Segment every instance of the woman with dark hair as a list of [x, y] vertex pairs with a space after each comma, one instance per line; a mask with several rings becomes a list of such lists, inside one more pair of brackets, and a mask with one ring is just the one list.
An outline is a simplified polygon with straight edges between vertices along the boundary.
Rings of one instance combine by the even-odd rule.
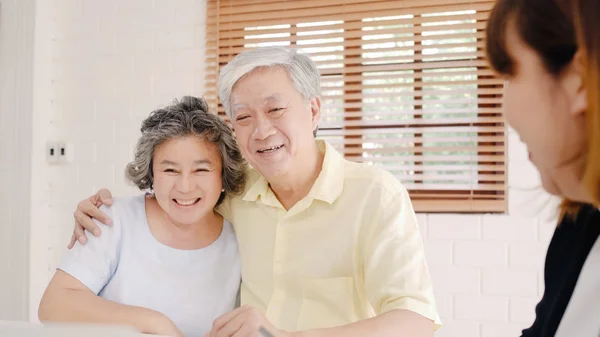
[[487, 29], [487, 53], [492, 67], [507, 80], [505, 91], [505, 115], [508, 123], [514, 128], [528, 148], [531, 160], [539, 171], [545, 190], [562, 198], [561, 222], [557, 227], [547, 252], [545, 270], [545, 293], [536, 308], [536, 320], [530, 328], [523, 331], [523, 337], [559, 336], [564, 337], [600, 337], [600, 213], [597, 209], [600, 205], [600, 20], [600, 0], [499, 0], [492, 11]]

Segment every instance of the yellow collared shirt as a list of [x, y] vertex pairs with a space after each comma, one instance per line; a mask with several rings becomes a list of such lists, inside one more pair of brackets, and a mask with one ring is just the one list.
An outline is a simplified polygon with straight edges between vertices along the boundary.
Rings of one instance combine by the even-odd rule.
[[438, 329], [440, 322], [435, 303], [433, 290], [416, 219], [407, 191], [393, 175], [379, 168], [346, 160], [329, 143], [318, 141], [319, 147], [325, 154], [322, 170], [308, 195], [287, 211], [280, 203], [264, 178], [253, 170], [249, 171], [246, 189], [240, 196], [226, 199], [218, 210], [233, 223], [238, 239], [242, 265], [241, 303], [251, 305], [262, 311], [276, 327], [289, 331], [295, 331], [344, 325], [397, 309], [406, 309], [433, 320]]

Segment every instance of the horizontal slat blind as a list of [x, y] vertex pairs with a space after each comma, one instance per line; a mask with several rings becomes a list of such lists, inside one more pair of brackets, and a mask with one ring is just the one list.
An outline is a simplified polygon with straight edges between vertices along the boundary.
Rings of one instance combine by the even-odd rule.
[[206, 97], [212, 108], [226, 119], [223, 108], [218, 101], [216, 83], [219, 69], [241, 51], [259, 46], [274, 45], [289, 46], [309, 55], [317, 64], [322, 76], [323, 103], [319, 137], [327, 140], [350, 160], [378, 165], [394, 174], [408, 188], [416, 210], [423, 212], [503, 212], [506, 208], [506, 137], [502, 109], [503, 81], [493, 75], [484, 58], [484, 28], [494, 0], [299, 0], [289, 1], [263, 0], [208, 0], [206, 76]]

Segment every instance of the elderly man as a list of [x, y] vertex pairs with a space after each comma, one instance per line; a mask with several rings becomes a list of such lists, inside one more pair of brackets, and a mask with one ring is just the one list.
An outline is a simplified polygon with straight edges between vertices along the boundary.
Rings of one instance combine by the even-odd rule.
[[[215, 320], [210, 336], [260, 336], [257, 331], [263, 326], [275, 336], [342, 336], [346, 337], [431, 336], [440, 324], [418, 226], [408, 193], [396, 178], [380, 168], [348, 161], [325, 141], [315, 139], [321, 111], [320, 75], [314, 62], [307, 56], [283, 47], [265, 47], [242, 52], [221, 70], [219, 81], [219, 96], [232, 123], [241, 152], [251, 165], [245, 190], [241, 195], [224, 201], [218, 210], [235, 225], [242, 263], [241, 307]], [[108, 222], [97, 208], [99, 199], [110, 203], [110, 193], [102, 189], [94, 196], [81, 202], [75, 214], [77, 220], [73, 241], [85, 242], [84, 228], [99, 235], [100, 230], [89, 217]]]

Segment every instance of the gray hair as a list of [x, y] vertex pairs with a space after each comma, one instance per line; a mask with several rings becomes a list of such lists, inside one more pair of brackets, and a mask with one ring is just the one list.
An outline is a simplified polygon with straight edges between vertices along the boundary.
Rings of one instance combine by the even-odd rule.
[[247, 165], [239, 150], [231, 128], [219, 117], [215, 114], [208, 112], [208, 106], [204, 99], [188, 96], [183, 96], [180, 101], [176, 100], [169, 106], [151, 112], [149, 116], [142, 123], [141, 130], [142, 134], [136, 146], [134, 160], [126, 166], [126, 178], [133, 183], [141, 190], [151, 189], [153, 184], [153, 173], [152, 168], [153, 156], [157, 147], [164, 142], [170, 139], [189, 136], [196, 136], [216, 145], [222, 161], [222, 182], [225, 192], [218, 201], [221, 202], [225, 194], [237, 194], [243, 190]]
[[321, 96], [320, 74], [315, 63], [309, 56], [297, 52], [297, 50], [284, 47], [274, 46], [270, 47], [261, 47], [241, 52], [226, 65], [221, 70], [219, 76], [218, 90], [221, 103], [224, 107], [227, 115], [232, 119], [231, 102], [231, 95], [234, 85], [245, 76], [253, 71], [257, 68], [263, 68], [280, 67], [286, 70], [290, 76], [298, 92], [307, 100]]

